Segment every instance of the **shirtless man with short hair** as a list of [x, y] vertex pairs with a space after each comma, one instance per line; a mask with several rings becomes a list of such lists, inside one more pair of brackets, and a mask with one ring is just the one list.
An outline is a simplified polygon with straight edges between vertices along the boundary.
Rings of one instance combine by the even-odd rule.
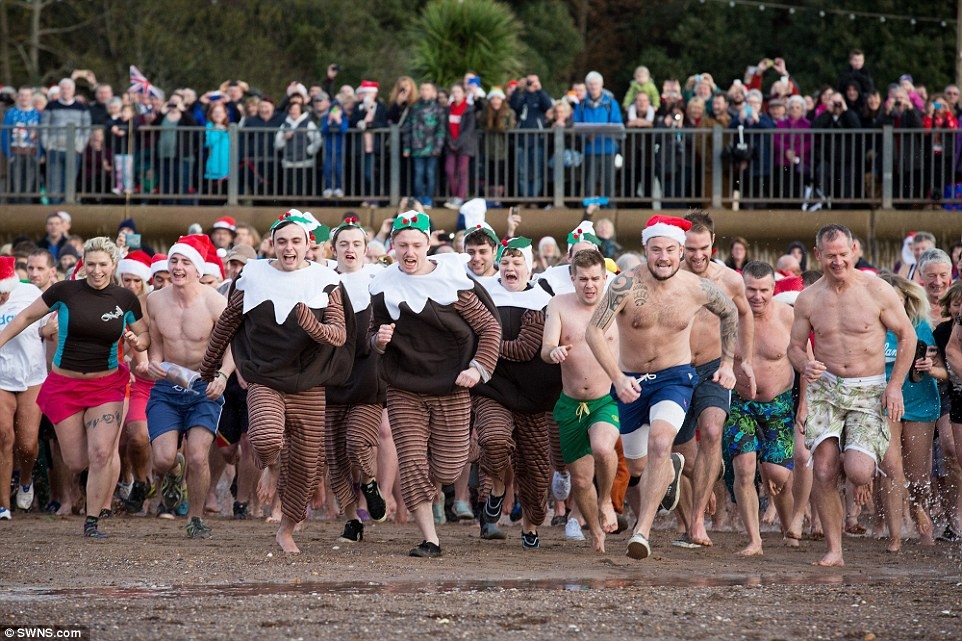
[[[692, 364], [696, 369], [698, 380], [685, 421], [675, 441], [676, 449], [694, 463], [690, 470], [692, 489], [692, 513], [688, 527], [688, 538], [694, 546], [712, 546], [705, 525], [705, 514], [722, 464], [721, 447], [722, 431], [730, 409], [730, 386], [726, 389], [715, 381], [714, 373], [718, 368], [723, 351], [717, 327], [719, 322], [715, 315], [706, 310], [698, 310], [691, 332], [691, 344]], [[735, 303], [738, 315], [738, 352], [743, 355], [753, 355], [753, 320], [751, 310], [745, 297], [744, 283], [737, 272], [712, 260], [712, 249], [715, 238], [713, 222], [706, 212], [693, 212], [684, 218], [692, 224], [685, 237], [683, 270], [710, 281]], [[739, 364], [750, 399], [754, 396], [755, 380], [750, 361], [742, 359]], [[699, 437], [695, 456], [695, 439], [696, 427]]]
[[[596, 249], [588, 249], [575, 253], [570, 264], [571, 279], [575, 289], [574, 293], [556, 295], [548, 304], [541, 353], [543, 361], [561, 364], [563, 393], [555, 407], [554, 416], [559, 426], [563, 459], [571, 474], [574, 499], [590, 530], [594, 549], [605, 553], [605, 535], [617, 527], [617, 519], [611, 501], [611, 492], [618, 461], [615, 444], [619, 436], [617, 405], [610, 395], [610, 386], [604, 371], [584, 340], [586, 328], [603, 295], [605, 280], [604, 258]], [[613, 352], [617, 351], [618, 339], [617, 327], [610, 326], [603, 337]], [[593, 483], [597, 475], [598, 489]]]
[[[842, 551], [843, 506], [838, 490], [839, 475], [843, 470], [841, 451], [845, 450], [844, 471], [847, 479], [857, 486], [866, 485], [872, 481], [889, 444], [889, 432], [884, 415], [886, 411], [890, 420], [899, 421], [905, 411], [901, 388], [914, 359], [916, 340], [915, 331], [896, 292], [887, 282], [854, 269], [853, 241], [851, 232], [843, 225], [831, 224], [821, 228], [816, 237], [815, 254], [823, 269], [823, 277], [800, 294], [796, 302], [788, 356], [795, 368], [807, 379], [807, 419], [804, 427], [806, 445], [813, 453], [814, 469], [813, 499], [822, 524], [828, 551], [815, 565], [844, 566]], [[893, 331], [898, 341], [898, 348], [889, 383], [885, 381], [884, 343], [887, 330]], [[814, 358], [810, 358], [807, 351], [808, 338], [814, 330]]]
[[[227, 302], [215, 289], [201, 285], [200, 280], [210, 240], [201, 234], [181, 237], [169, 250], [169, 264], [172, 285], [147, 296], [148, 315], [155, 321], [150, 324], [151, 344], [148, 350], [147, 375], [157, 380], [151, 391], [146, 411], [154, 469], [159, 473], [170, 472], [179, 465], [177, 454], [181, 432], [186, 436], [187, 489], [190, 496], [187, 531], [189, 538], [210, 538], [211, 532], [201, 519], [210, 482], [209, 450], [215, 436], [223, 402], [222, 396], [228, 378], [235, 368], [230, 358], [210, 383], [198, 380], [188, 390], [181, 386], [182, 381], [168, 380], [162, 361], [195, 371], [201, 366], [212, 331]], [[184, 472], [182, 468], [175, 476], [183, 478]]]
[[[647, 263], [617, 277], [610, 285], [604, 299], [596, 309], [586, 331], [586, 341], [611, 381], [619, 402], [619, 413], [624, 451], [631, 475], [639, 475], [640, 504], [637, 523], [628, 544], [627, 556], [641, 560], [650, 555], [650, 529], [660, 504], [675, 474], [671, 462], [671, 447], [684, 421], [696, 378], [690, 343], [695, 316], [703, 306], [720, 318], [721, 359], [713, 380], [729, 390], [736, 380], [732, 369], [738, 329], [738, 315], [733, 301], [710, 280], [679, 271], [686, 231], [692, 226], [689, 222], [675, 217], [653, 216], [642, 233]], [[616, 320], [619, 328], [619, 353], [616, 359], [603, 334]]]
[[[749, 536], [749, 545], [737, 553], [742, 556], [763, 555], [760, 532], [758, 494], [755, 487], [756, 469], [760, 466], [762, 478], [778, 513], [786, 544], [797, 548], [798, 540], [787, 536], [787, 528], [791, 521], [793, 505], [790, 481], [793, 467], [795, 411], [792, 392], [795, 374], [787, 355], [794, 312], [789, 305], [773, 300], [776, 273], [769, 264], [752, 260], [741, 269], [754, 324], [754, 340], [751, 360], [757, 383], [753, 397], [749, 382], [741, 369], [736, 369], [736, 383], [731, 404], [731, 413], [723, 434], [723, 447], [730, 456], [734, 470], [734, 490], [738, 509]], [[742, 359], [736, 352], [736, 364]]]

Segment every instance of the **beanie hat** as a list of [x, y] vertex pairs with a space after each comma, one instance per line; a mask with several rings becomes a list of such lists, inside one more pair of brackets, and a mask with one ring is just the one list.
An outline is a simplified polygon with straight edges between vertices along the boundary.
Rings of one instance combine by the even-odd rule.
[[206, 258], [209, 253], [216, 251], [209, 237], [202, 234], [191, 234], [193, 235], [181, 236], [175, 244], [171, 246], [167, 253], [170, 258], [175, 254], [180, 254], [188, 259], [195, 267], [200, 275], [204, 275]]
[[656, 237], [667, 237], [678, 242], [679, 244], [684, 245], [686, 237], [684, 233], [691, 228], [691, 222], [678, 217], [659, 215], [655, 215], [648, 220], [642, 234], [643, 245], [647, 243], [650, 239]]
[[500, 241], [500, 240], [494, 229], [487, 222], [482, 222], [467, 229], [463, 239], [466, 241], [471, 237], [479, 234], [483, 234], [489, 237], [497, 247]]
[[502, 100], [506, 97], [504, 92], [500, 86], [493, 86], [486, 96], [489, 99], [496, 97], [500, 97]]
[[304, 230], [309, 241], [320, 242], [326, 241], [330, 235], [330, 228], [318, 222], [311, 212], [303, 212], [292, 208], [280, 216], [270, 227], [269, 232], [272, 236], [274, 232], [278, 227], [287, 222], [292, 222]]
[[587, 241], [592, 243], [597, 246], [601, 246], [601, 240], [596, 236], [592, 221], [582, 221], [577, 227], [568, 234], [567, 240], [567, 244], [569, 248], [578, 242]]
[[11, 293], [20, 281], [15, 268], [16, 259], [12, 256], [0, 256], [0, 293]]
[[411, 210], [403, 214], [399, 215], [395, 218], [392, 230], [392, 236], [397, 233], [405, 229], [415, 229], [430, 237], [430, 219], [428, 215], [424, 213], [420, 213], [414, 210]]
[[118, 228], [118, 232], [125, 228], [132, 230], [133, 233], [138, 233], [135, 222], [132, 218], [127, 218], [119, 223]]
[[152, 276], [151, 267], [151, 257], [141, 250], [136, 250], [128, 253], [125, 258], [121, 259], [118, 264], [117, 271], [118, 276], [129, 274], [141, 279], [145, 283], [149, 281]]
[[515, 238], [505, 239], [499, 243], [495, 262], [500, 263], [503, 254], [506, 249], [516, 249], [520, 251], [527, 267], [530, 273], [533, 267], [532, 240], [524, 237], [513, 237]]

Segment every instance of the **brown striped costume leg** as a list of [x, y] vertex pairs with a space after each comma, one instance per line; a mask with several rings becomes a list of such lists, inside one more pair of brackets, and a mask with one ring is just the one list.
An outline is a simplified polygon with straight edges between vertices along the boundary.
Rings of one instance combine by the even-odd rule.
[[537, 526], [543, 524], [546, 514], [546, 499], [550, 476], [552, 471], [549, 456], [548, 426], [543, 412], [533, 413], [512, 412], [515, 427], [513, 436], [515, 445], [512, 457], [513, 468], [515, 473], [515, 486], [524, 514], [533, 525]]
[[544, 413], [548, 429], [550, 461], [553, 470], [562, 473], [567, 470], [563, 457], [560, 439], [560, 434], [558, 426], [554, 419], [552, 410]]
[[377, 451], [382, 409], [381, 404], [358, 404], [351, 407], [347, 418], [346, 449], [347, 459], [351, 465], [351, 469], [359, 471], [364, 479], [376, 476]]
[[296, 522], [304, 520], [307, 515], [307, 506], [325, 472], [324, 434], [325, 430], [325, 387], [320, 386], [298, 393], [285, 395], [286, 411], [286, 446], [281, 453], [281, 467], [278, 482], [278, 494], [281, 500], [283, 514]]
[[294, 394], [285, 394], [259, 384], [250, 384], [248, 394], [249, 438], [259, 465], [265, 467], [279, 461], [280, 465], [277, 491], [282, 503], [282, 512], [297, 523], [306, 519], [307, 505], [316, 488], [324, 467], [325, 392], [322, 386]]
[[389, 386], [387, 398], [388, 414], [398, 455], [399, 475], [403, 500], [407, 509], [412, 510], [423, 503], [434, 501], [438, 493], [438, 485], [452, 484], [462, 472], [468, 458], [469, 443], [470, 397], [466, 389], [460, 389], [450, 395], [440, 396], [412, 393]]
[[483, 503], [491, 492], [494, 479], [504, 480], [506, 471], [511, 462], [512, 454], [515, 448], [515, 442], [512, 435], [515, 425], [510, 411], [493, 399], [475, 395], [472, 399], [473, 420], [479, 451], [479, 482], [478, 499]]
[[337, 498], [338, 503], [341, 508], [357, 501], [357, 497], [354, 487], [347, 451], [348, 416], [351, 409], [351, 405], [335, 404], [328, 404], [325, 411], [325, 420], [326, 426], [325, 443], [328, 475], [330, 480], [331, 488]]

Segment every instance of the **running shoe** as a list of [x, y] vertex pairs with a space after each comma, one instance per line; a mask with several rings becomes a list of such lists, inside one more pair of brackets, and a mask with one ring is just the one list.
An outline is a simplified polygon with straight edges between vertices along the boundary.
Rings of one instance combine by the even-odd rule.
[[671, 455], [671, 461], [673, 468], [673, 477], [661, 502], [661, 508], [669, 512], [673, 511], [677, 507], [680, 497], [680, 483], [685, 462], [685, 458], [682, 454], [674, 452]]
[[382, 495], [376, 479], [372, 479], [370, 483], [361, 485], [361, 489], [366, 501], [369, 515], [371, 519], [376, 522], [384, 522], [387, 517], [385, 500]]
[[530, 533], [522, 531], [521, 540], [522, 548], [526, 550], [540, 549], [540, 538], [537, 532], [532, 532]]
[[556, 514], [551, 518], [550, 525], [553, 527], [564, 526], [567, 522], [567, 516], [563, 514]]
[[235, 500], [233, 504], [233, 519], [238, 520], [246, 520], [250, 518], [250, 515], [247, 502], [243, 503]]
[[28, 511], [31, 509], [34, 499], [34, 486], [32, 482], [26, 486], [20, 485], [16, 498], [16, 503], [18, 508], [23, 511]]
[[169, 509], [161, 502], [157, 508], [157, 518], [172, 520], [176, 518], [173, 511]]
[[432, 504], [433, 516], [436, 525], [441, 525], [447, 523], [447, 518], [446, 518], [443, 500], [439, 502], [435, 502]]
[[635, 533], [629, 540], [626, 552], [627, 556], [633, 559], [640, 560], [647, 558], [651, 554], [650, 544], [647, 538], [643, 535], [639, 533]]
[[943, 533], [935, 538], [937, 541], [955, 543], [959, 542], [962, 538], [953, 528], [951, 525], [947, 525]]
[[409, 556], [424, 558], [436, 558], [442, 556], [442, 551], [439, 545], [426, 541], [423, 541], [409, 552]]
[[99, 513], [99, 520], [105, 520], [113, 518], [114, 515], [112, 510], [104, 508]]
[[567, 522], [565, 529], [565, 538], [569, 541], [586, 541], [582, 528], [578, 520], [574, 518], [570, 518]]
[[186, 525], [186, 529], [188, 537], [194, 539], [207, 539], [211, 537], [212, 533], [209, 527], [205, 525], [200, 517], [191, 517]]
[[453, 511], [458, 520], [474, 520], [475, 516], [473, 511], [467, 501], [456, 499], [453, 503]]
[[[184, 480], [186, 464], [183, 454], [177, 453], [174, 466], [164, 476], [161, 483], [161, 490], [162, 502], [169, 512], [173, 513], [184, 498]], [[176, 474], [173, 470], [177, 470]]]
[[108, 538], [108, 535], [98, 530], [98, 518], [89, 516], [85, 519], [83, 532], [85, 538], [100, 539], [104, 539]]
[[485, 540], [505, 540], [507, 536], [498, 526], [496, 523], [485, 522], [481, 524], [481, 532], [480, 537]]
[[569, 497], [571, 489], [571, 479], [569, 471], [562, 473], [555, 471], [552, 480], [552, 494], [556, 501], [565, 501]]
[[12, 520], [12, 514], [10, 510], [6, 507], [0, 507], [0, 520]]
[[117, 484], [117, 490], [116, 494], [122, 501], [126, 501], [132, 489], [134, 481], [128, 482], [119, 481]]
[[516, 500], [514, 505], [509, 515], [510, 520], [513, 524], [522, 519], [523, 514], [523, 510], [519, 500]]
[[500, 520], [504, 501], [504, 495], [496, 496], [491, 492], [488, 496], [481, 513], [481, 519], [483, 523], [496, 523]]
[[131, 488], [124, 502], [125, 511], [129, 514], [139, 514], [143, 512], [144, 504], [147, 497], [148, 487], [145, 482], [135, 480], [132, 484]]
[[340, 542], [349, 543], [356, 543], [362, 541], [364, 527], [362, 522], [357, 519], [353, 519], [346, 522], [343, 532], [337, 540]]

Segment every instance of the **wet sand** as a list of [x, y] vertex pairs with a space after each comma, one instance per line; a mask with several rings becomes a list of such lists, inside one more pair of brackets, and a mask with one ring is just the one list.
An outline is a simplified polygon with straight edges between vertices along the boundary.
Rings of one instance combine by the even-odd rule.
[[588, 542], [565, 542], [563, 527], [543, 527], [540, 551], [521, 550], [519, 527], [508, 528], [508, 541], [480, 541], [476, 525], [450, 524], [439, 527], [444, 555], [441, 559], [415, 559], [405, 555], [420, 540], [413, 525], [368, 524], [361, 544], [337, 543], [341, 523], [310, 520], [297, 538], [302, 555], [285, 557], [274, 544], [274, 527], [262, 522], [210, 518], [214, 536], [208, 540], [187, 540], [184, 521], [119, 516], [103, 525], [110, 538], [99, 542], [81, 538], [82, 519], [16, 514], [13, 522], [1, 522], [0, 624], [85, 624], [94, 640], [213, 639], [409, 639], [413, 638], [524, 639], [594, 638], [617, 639], [859, 639], [962, 639], [962, 563], [959, 545], [941, 543], [929, 549], [907, 540], [900, 555], [886, 554], [883, 543], [866, 538], [845, 538], [845, 568], [811, 567], [824, 551], [824, 542], [803, 541], [798, 549], [784, 548], [777, 533], [764, 533], [765, 557], [741, 558], [733, 554], [744, 546], [744, 536], [714, 532], [715, 547], [688, 551], [670, 546], [671, 530], [654, 531], [652, 558], [636, 562], [624, 556], [627, 533], [608, 538], [608, 555], [594, 554]]

